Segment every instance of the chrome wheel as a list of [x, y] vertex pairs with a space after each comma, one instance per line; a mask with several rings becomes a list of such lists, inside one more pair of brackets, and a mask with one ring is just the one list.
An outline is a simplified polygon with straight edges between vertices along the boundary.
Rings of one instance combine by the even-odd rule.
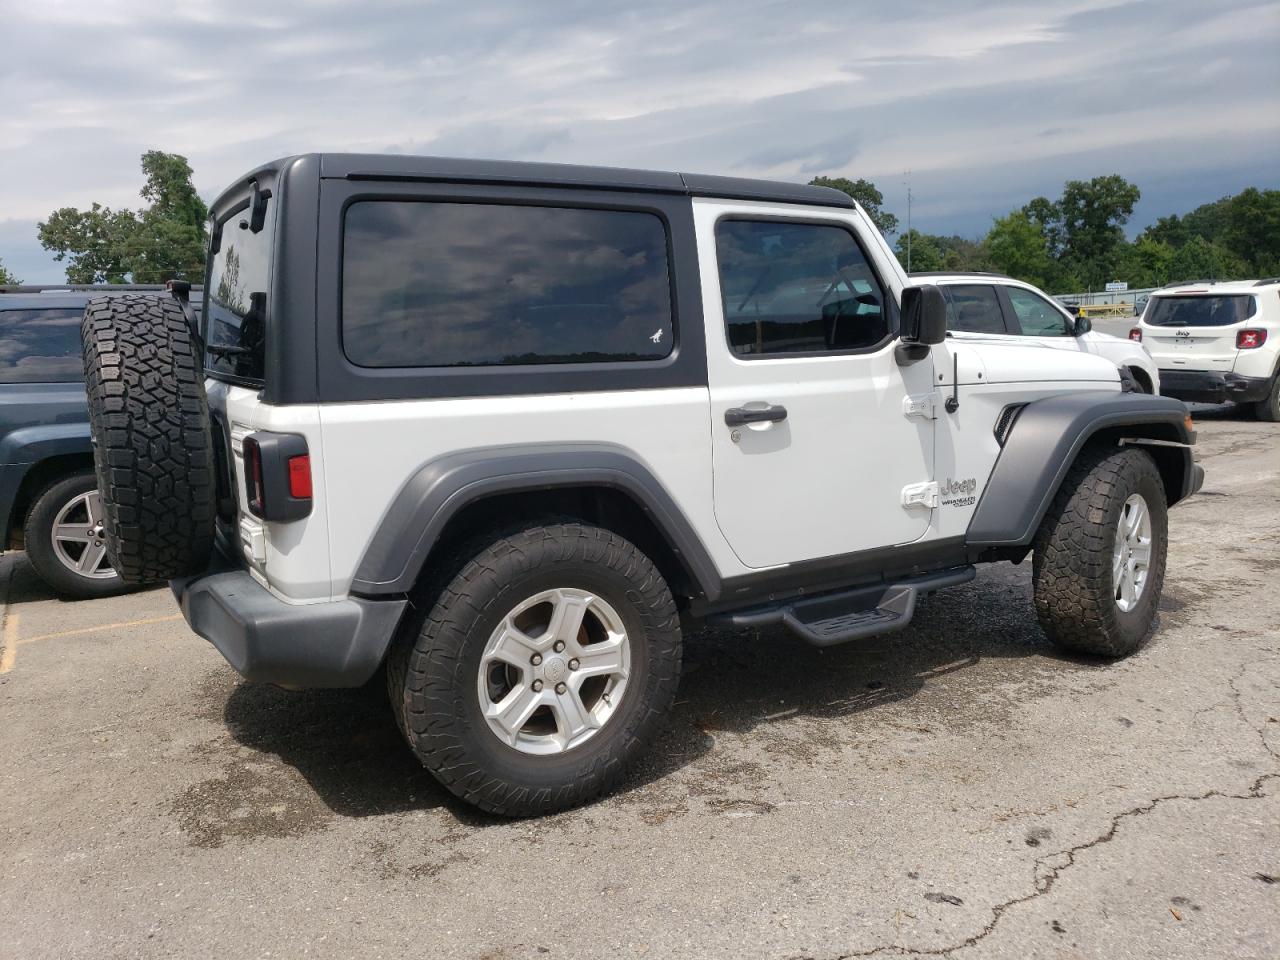
[[612, 718], [625, 696], [630, 666], [629, 638], [621, 618], [611, 605], [592, 592], [562, 587], [531, 596], [509, 612], [490, 637], [481, 658], [477, 681], [479, 703], [491, 730], [503, 742], [524, 753], [542, 755], [563, 753], [587, 741]]
[[1113, 555], [1113, 576], [1114, 598], [1121, 611], [1129, 612], [1136, 606], [1143, 593], [1148, 579], [1152, 549], [1152, 527], [1150, 511], [1145, 499], [1139, 494], [1134, 493], [1126, 500], [1121, 513], [1116, 533]]
[[118, 575], [107, 561], [103, 527], [103, 516], [100, 495], [95, 489], [75, 497], [61, 508], [54, 519], [51, 536], [55, 556], [69, 570], [79, 576], [102, 580], [113, 578]]

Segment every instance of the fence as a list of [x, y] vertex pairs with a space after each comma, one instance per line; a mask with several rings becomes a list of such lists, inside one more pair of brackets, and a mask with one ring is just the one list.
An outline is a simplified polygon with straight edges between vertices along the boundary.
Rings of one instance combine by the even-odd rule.
[[1159, 288], [1139, 288], [1116, 292], [1083, 292], [1054, 295], [1056, 299], [1066, 305], [1079, 308], [1082, 314], [1092, 317], [1110, 317], [1131, 316], [1135, 314], [1135, 300], [1144, 299]]

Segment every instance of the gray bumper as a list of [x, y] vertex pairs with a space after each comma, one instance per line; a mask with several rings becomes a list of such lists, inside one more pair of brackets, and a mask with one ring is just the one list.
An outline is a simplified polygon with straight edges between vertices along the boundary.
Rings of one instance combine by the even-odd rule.
[[407, 602], [403, 599], [367, 600], [357, 598], [301, 605], [287, 604], [270, 593], [241, 568], [221, 568], [194, 577], [171, 581], [170, 586], [190, 627], [212, 644], [246, 680], [292, 687], [357, 687], [368, 681], [381, 663]]

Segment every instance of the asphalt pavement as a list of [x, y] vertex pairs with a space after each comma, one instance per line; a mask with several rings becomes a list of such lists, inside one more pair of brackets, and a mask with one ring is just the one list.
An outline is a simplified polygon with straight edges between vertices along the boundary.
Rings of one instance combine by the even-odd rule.
[[0, 658], [0, 958], [413, 957], [481, 958], [716, 957], [786, 960], [929, 954], [965, 958], [1267, 958], [1280, 953], [1280, 429], [1216, 409], [1199, 419], [1205, 490], [1172, 512], [1169, 568], [1157, 635], [1133, 657], [1113, 665], [1058, 655], [1045, 641], [1030, 607], [1030, 563], [986, 567], [975, 582], [926, 598], [907, 631], [820, 652], [780, 632], [706, 631], [687, 637], [685, 674], [677, 706], [661, 739], [621, 792], [593, 806], [540, 820], [509, 822], [481, 815], [449, 799], [402, 746], [380, 689], [294, 693], [242, 683], [212, 648], [188, 631], [165, 588], [94, 602], [60, 602], [39, 584], [21, 554], [0, 559], [4, 612]]

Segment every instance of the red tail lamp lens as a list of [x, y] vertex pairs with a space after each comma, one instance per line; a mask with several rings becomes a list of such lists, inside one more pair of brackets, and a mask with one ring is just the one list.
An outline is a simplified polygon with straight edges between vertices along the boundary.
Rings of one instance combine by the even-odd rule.
[[1267, 331], [1260, 329], [1245, 329], [1238, 331], [1236, 345], [1238, 349], [1253, 349], [1262, 346], [1266, 341]]
[[309, 455], [293, 456], [288, 461], [288, 475], [290, 496], [296, 499], [308, 499], [312, 497], [312, 484]]
[[1129, 339], [1136, 342], [1141, 342], [1142, 338], [1142, 332], [1140, 328], [1134, 327], [1129, 332]]

